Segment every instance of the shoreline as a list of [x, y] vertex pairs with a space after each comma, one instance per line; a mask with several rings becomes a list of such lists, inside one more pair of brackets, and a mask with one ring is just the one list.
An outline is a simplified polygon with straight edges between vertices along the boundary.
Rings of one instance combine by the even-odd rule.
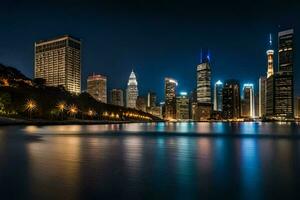
[[92, 120], [70, 120], [58, 121], [46, 120], [38, 119], [28, 120], [24, 119], [12, 118], [0, 117], [0, 126], [5, 126], [24, 125], [32, 125], [41, 126], [60, 125], [97, 125], [97, 124], [101, 125], [118, 124], [136, 123], [161, 122], [165, 122], [163, 121], [112, 121]]
[[[74, 120], [54, 121], [50, 120], [36, 119], [31, 120], [15, 118], [0, 117], [0, 126], [4, 126], [25, 125], [33, 125], [40, 126], [61, 125], [101, 125], [118, 124], [139, 123], [156, 123], [160, 122], [173, 123], [179, 123], [186, 122], [184, 121], [170, 122], [162, 120], [154, 121], [114, 121], [92, 120], [82, 120], [78, 119]], [[213, 120], [209, 121], [186, 121], [188, 123], [199, 123], [203, 122], [212, 123], [216, 123], [220, 122], [225, 123], [241, 123], [250, 122], [248, 121], [232, 121], [216, 120]], [[251, 122], [278, 123], [292, 123], [299, 122], [296, 120], [294, 121], [251, 121]]]

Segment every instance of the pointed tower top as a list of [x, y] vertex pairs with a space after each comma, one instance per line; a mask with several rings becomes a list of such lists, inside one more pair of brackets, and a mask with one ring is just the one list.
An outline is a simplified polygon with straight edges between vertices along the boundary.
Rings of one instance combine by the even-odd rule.
[[272, 46], [272, 34], [270, 32], [269, 37], [269, 44], [271, 48]]
[[210, 61], [210, 51], [208, 50], [207, 55], [207, 59], [209, 63]]
[[203, 61], [203, 54], [202, 49], [201, 47], [200, 59], [200, 63], [204, 62]]

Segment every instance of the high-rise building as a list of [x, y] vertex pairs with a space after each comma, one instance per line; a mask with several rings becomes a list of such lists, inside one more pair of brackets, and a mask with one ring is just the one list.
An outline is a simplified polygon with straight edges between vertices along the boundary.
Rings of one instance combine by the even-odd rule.
[[272, 48], [272, 35], [270, 34], [269, 44], [269, 48], [266, 53], [267, 53], [267, 78], [268, 78], [274, 74], [274, 50]]
[[98, 75], [95, 74], [88, 76], [87, 83], [87, 91], [92, 97], [98, 101], [105, 103], [107, 103], [107, 80], [106, 76], [101, 75], [97, 74]]
[[156, 94], [153, 92], [149, 91], [147, 95], [147, 107], [149, 108], [156, 107]]
[[274, 110], [275, 112], [274, 105], [275, 105], [274, 100], [274, 90], [276, 74], [274, 74], [267, 78], [266, 83], [266, 116], [271, 117], [274, 115]]
[[278, 54], [278, 58], [279, 70], [276, 76], [274, 93], [275, 105], [274, 105], [276, 117], [285, 118], [294, 118], [294, 80], [293, 76], [294, 54], [294, 32], [292, 28], [288, 30], [282, 31], [278, 33], [278, 47], [279, 45]]
[[147, 103], [146, 98], [142, 96], [138, 96], [136, 102], [136, 108], [139, 110], [146, 112]]
[[211, 98], [211, 73], [210, 60], [209, 53], [204, 60], [201, 59], [201, 63], [197, 66], [197, 99], [198, 103], [212, 103]]
[[214, 90], [214, 111], [222, 111], [222, 97], [223, 83], [219, 80], [215, 83]]
[[239, 81], [235, 80], [229, 80], [227, 81], [226, 81], [223, 88], [222, 97], [223, 106], [222, 107], [223, 117], [226, 119], [236, 119], [240, 117], [240, 86]]
[[181, 92], [179, 96], [176, 97], [176, 119], [179, 120], [185, 120], [189, 119], [189, 98], [187, 93], [185, 92]]
[[296, 100], [296, 110], [295, 114], [297, 118], [300, 118], [300, 97], [297, 97]]
[[177, 81], [171, 78], [165, 78], [165, 119], [171, 120], [176, 118], [176, 88], [178, 84]]
[[261, 117], [265, 116], [266, 112], [266, 96], [267, 82], [266, 82], [267, 80], [265, 76], [263, 76], [259, 78], [259, 117]]
[[64, 35], [53, 39], [35, 42], [35, 78], [42, 78], [46, 80], [46, 86], [62, 86], [68, 91], [77, 94], [81, 92], [81, 42], [80, 40], [68, 35]]
[[123, 90], [121, 89], [112, 89], [111, 92], [111, 104], [120, 106], [124, 106], [124, 99], [123, 101], [124, 97]]
[[138, 95], [138, 85], [136, 77], [134, 72], [132, 69], [131, 75], [130, 73], [129, 80], [127, 85], [126, 98], [126, 103], [127, 107], [132, 108], [136, 108], [136, 102]]
[[243, 95], [242, 112], [242, 116], [245, 117], [250, 118], [254, 118], [255, 116], [255, 106], [254, 89], [254, 85], [248, 83], [243, 85]]
[[195, 88], [194, 90], [190, 92], [189, 98], [189, 102], [190, 108], [189, 107], [190, 112], [189, 117], [191, 119], [196, 120], [196, 115], [195, 111], [196, 113], [197, 97], [197, 91]]

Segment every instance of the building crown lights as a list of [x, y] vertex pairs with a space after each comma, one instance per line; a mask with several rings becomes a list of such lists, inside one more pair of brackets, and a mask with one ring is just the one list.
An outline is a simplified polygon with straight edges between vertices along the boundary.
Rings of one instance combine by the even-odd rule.
[[223, 84], [219, 79], [216, 83], [216, 85], [222, 85]]

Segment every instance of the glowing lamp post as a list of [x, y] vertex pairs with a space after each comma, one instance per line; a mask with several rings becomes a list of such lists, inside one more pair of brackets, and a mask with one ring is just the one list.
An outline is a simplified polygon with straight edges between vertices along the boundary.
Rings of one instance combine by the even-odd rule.
[[56, 105], [58, 106], [56, 106], [61, 114], [61, 118], [63, 121], [63, 113], [66, 107], [66, 106], [65, 102], [61, 102]]
[[33, 100], [29, 99], [29, 101], [28, 99], [25, 105], [26, 110], [27, 110], [29, 115], [29, 119], [31, 119], [32, 112], [35, 110], [36, 110], [37, 106], [36, 102]]
[[74, 105], [71, 105], [68, 112], [70, 115], [70, 116], [75, 117], [75, 116], [78, 112], [78, 108], [73, 104]]

